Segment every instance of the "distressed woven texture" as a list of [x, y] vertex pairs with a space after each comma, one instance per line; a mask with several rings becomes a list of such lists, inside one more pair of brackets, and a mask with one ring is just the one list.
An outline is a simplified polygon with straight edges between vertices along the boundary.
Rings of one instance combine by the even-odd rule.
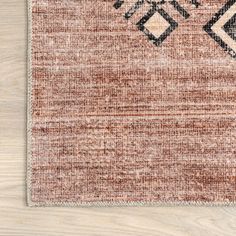
[[[125, 14], [137, 1], [127, 0], [120, 7], [116, 0], [32, 0], [30, 14], [32, 18], [31, 33], [31, 63], [29, 121], [29, 134], [28, 181], [29, 203], [33, 205], [47, 205], [73, 203], [78, 204], [115, 204], [179, 202], [184, 203], [232, 203], [236, 200], [236, 72], [234, 19], [230, 21], [235, 1], [207, 0], [198, 1], [200, 5], [196, 6], [187, 0], [179, 0], [178, 3], [185, 9], [189, 16], [180, 12], [168, 2], [156, 7], [163, 9], [178, 25], [173, 24], [172, 31], [159, 37], [169, 24], [158, 12], [153, 21], [147, 22], [148, 32], [136, 23], [153, 7], [147, 0], [132, 16], [124, 18]], [[221, 13], [225, 28], [223, 33], [221, 25], [213, 28], [210, 21], [224, 5], [227, 11]], [[150, 31], [155, 37], [150, 36]]]

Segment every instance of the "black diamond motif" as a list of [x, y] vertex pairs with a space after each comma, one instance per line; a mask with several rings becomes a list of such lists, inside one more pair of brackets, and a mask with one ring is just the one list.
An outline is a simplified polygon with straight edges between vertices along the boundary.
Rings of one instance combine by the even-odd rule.
[[[165, 39], [178, 27], [178, 23], [161, 7], [166, 4], [171, 4], [174, 8], [180, 15], [186, 19], [190, 18], [190, 14], [178, 3], [178, 0], [137, 0], [124, 15], [125, 19], [129, 20], [138, 10], [140, 8], [146, 3], [150, 5], [150, 8], [146, 14], [140, 19], [136, 25], [137, 25], [138, 29], [144, 33], [154, 45], [159, 46], [160, 46]], [[164, 18], [169, 24], [169, 26], [160, 36], [156, 36], [145, 27], [145, 23], [155, 14], [158, 14]], [[120, 8], [124, 4], [125, 0], [116, 0], [113, 6], [117, 9]], [[196, 1], [198, 0], [191, 0], [191, 3], [197, 7], [201, 4]]]
[[[146, 15], [144, 15], [142, 19], [137, 23], [138, 29], [148, 36], [149, 40], [155, 44], [153, 45], [159, 46], [171, 33], [178, 25], [178, 23], [166, 13], [163, 9], [158, 7], [157, 4], [153, 4], [151, 9], [148, 11]], [[155, 13], [159, 13], [170, 25], [159, 37], [157, 37], [150, 32], [145, 26], [145, 24]]]

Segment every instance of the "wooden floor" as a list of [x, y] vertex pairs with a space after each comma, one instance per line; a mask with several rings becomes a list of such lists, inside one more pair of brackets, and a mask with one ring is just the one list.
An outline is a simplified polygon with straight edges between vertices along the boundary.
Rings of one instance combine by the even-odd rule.
[[26, 188], [25, 184], [26, 172], [26, 134], [25, 130], [26, 122], [26, 41], [27, 35], [26, 31], [27, 13], [26, 0], [1, 0], [0, 13], [0, 69], [1, 73], [0, 82], [0, 236], [26, 236], [30, 235], [35, 236], [67, 236], [71, 235], [90, 236], [140, 236], [146, 235], [151, 236], [231, 236], [236, 235], [236, 207], [124, 207], [120, 208], [116, 207], [106, 208], [30, 208], [26, 206]]

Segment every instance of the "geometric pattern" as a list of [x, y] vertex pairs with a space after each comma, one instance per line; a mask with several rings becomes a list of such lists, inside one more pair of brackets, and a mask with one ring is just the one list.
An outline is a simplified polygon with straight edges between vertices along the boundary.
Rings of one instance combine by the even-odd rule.
[[[179, 3], [177, 0], [137, 0], [131, 7], [124, 15], [125, 19], [129, 20], [136, 12], [140, 8], [145, 4], [149, 4], [150, 8], [149, 9], [136, 24], [138, 29], [143, 32], [154, 45], [160, 46], [165, 39], [178, 27], [178, 23], [161, 7], [165, 4], [171, 4], [177, 12], [185, 19], [189, 19], [190, 15]], [[236, 0], [229, 0], [212, 18], [203, 28], [220, 46], [234, 58], [236, 58]], [[126, 0], [117, 0], [113, 5], [115, 9], [122, 7]], [[190, 3], [197, 8], [201, 5], [197, 0], [191, 0]]]
[[[175, 0], [165, 1], [167, 0], [152, 1], [154, 0], [137, 0], [130, 9], [126, 12], [124, 16], [127, 20], [133, 16], [139, 8], [140, 8], [145, 4], [149, 4], [150, 8], [148, 11], [136, 24], [139, 30], [143, 32], [154, 45], [159, 46], [171, 33], [173, 31], [178, 27], [178, 23], [161, 7], [164, 4], [169, 4], [185, 19], [189, 18], [190, 14]], [[117, 0], [113, 5], [115, 9], [121, 8], [125, 1], [121, 0]], [[193, 5], [197, 8], [200, 4], [196, 1], [192, 0], [191, 3]]]
[[212, 18], [203, 28], [220, 46], [234, 58], [236, 58], [236, 0], [229, 0]]
[[[149, 40], [155, 44], [157, 46], [159, 46], [170, 34], [178, 25], [176, 21], [171, 18], [163, 9], [158, 7], [156, 4], [152, 4], [152, 7], [142, 19], [137, 23], [138, 29], [148, 36]], [[151, 27], [150, 26], [151, 25], [149, 21], [157, 13], [159, 13], [159, 16], [154, 17], [159, 20], [160, 23], [155, 25], [155, 22], [154, 25], [153, 23], [154, 27]], [[165, 26], [161, 33], [154, 34], [154, 29], [152, 28], [156, 27], [157, 28], [158, 28], [157, 25], [164, 26]], [[148, 26], [150, 27], [146, 26], [144, 25], [150, 25]], [[163, 21], [160, 19], [164, 19]], [[166, 22], [166, 24], [163, 23]]]

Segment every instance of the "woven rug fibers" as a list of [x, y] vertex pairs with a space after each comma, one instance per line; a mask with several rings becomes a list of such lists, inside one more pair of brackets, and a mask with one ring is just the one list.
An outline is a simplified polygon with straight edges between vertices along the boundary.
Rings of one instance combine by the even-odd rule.
[[120, 205], [141, 205], [190, 204], [227, 205], [234, 204], [236, 200], [236, 0], [157, 0], [30, 0], [29, 5], [29, 50], [28, 135], [28, 162], [27, 166], [28, 204], [32, 206], [71, 205], [89, 206]]

